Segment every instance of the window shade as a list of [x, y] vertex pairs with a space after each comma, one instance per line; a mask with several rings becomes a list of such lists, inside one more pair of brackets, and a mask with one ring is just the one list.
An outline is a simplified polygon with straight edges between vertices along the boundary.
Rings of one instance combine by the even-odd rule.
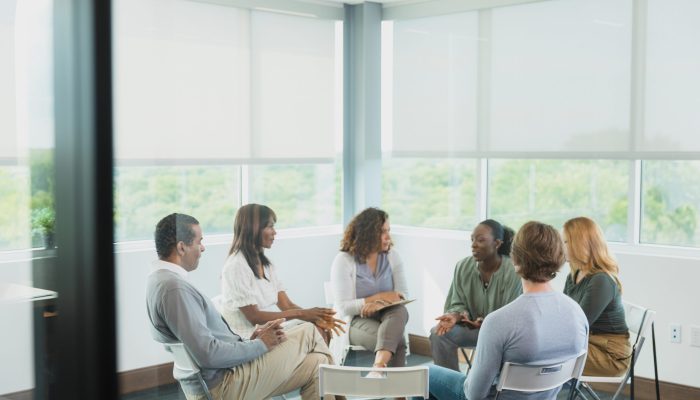
[[120, 163], [183, 162], [225, 163], [298, 160], [308, 158], [332, 160], [333, 156], [334, 40], [334, 21], [275, 14], [191, 1], [123, 0], [115, 3], [115, 97], [116, 157]]
[[0, 164], [12, 164], [16, 163], [17, 155], [17, 144], [16, 112], [15, 103], [16, 99], [15, 88], [15, 77], [14, 14], [14, 1], [9, 4], [3, 4], [0, 10], [0, 89], [0, 132], [2, 139], [0, 142]]
[[[396, 156], [456, 156], [506, 158], [608, 158], [615, 159], [700, 158], [700, 118], [695, 110], [700, 102], [700, 57], [695, 49], [700, 38], [699, 5], [690, 0], [650, 1], [646, 15], [635, 17], [639, 4], [628, 0], [572, 0], [537, 2], [452, 15], [394, 21], [392, 47], [382, 53], [393, 62], [393, 107], [383, 115], [392, 117], [391, 152]], [[460, 47], [451, 46], [455, 38], [470, 35], [478, 32], [478, 40]]]
[[[477, 13], [470, 13], [393, 22], [393, 69], [384, 69], [394, 74], [382, 79], [392, 79], [392, 100], [384, 105], [391, 108], [393, 119], [391, 132], [382, 132], [392, 136], [392, 146], [394, 154], [417, 155], [432, 153], [447, 154], [476, 150], [476, 139], [477, 49], [478, 39]], [[389, 49], [385, 49], [382, 54], [387, 54]]]
[[645, 128], [641, 148], [645, 150], [700, 152], [700, 46], [700, 3], [693, 0], [652, 0], [648, 2], [646, 69]]
[[252, 16], [252, 44], [251, 51], [253, 124], [252, 129], [254, 156], [259, 159], [333, 157], [334, 152], [336, 95], [335, 58], [335, 21], [294, 17], [253, 11]]

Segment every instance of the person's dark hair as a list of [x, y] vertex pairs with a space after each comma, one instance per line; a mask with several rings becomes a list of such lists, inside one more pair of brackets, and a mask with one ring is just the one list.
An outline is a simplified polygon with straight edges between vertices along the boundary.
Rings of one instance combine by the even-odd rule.
[[378, 208], [371, 207], [364, 210], [354, 217], [350, 222], [346, 228], [341, 243], [340, 251], [346, 252], [352, 255], [360, 262], [365, 262], [368, 255], [381, 249], [381, 241], [382, 227], [389, 217], [386, 212]]
[[479, 223], [479, 225], [484, 225], [490, 227], [493, 235], [494, 239], [503, 241], [498, 250], [498, 254], [504, 256], [509, 256], [511, 252], [511, 248], [512, 242], [515, 232], [510, 227], [502, 225], [499, 222], [492, 219], [488, 219]]
[[259, 262], [264, 266], [268, 266], [272, 263], [264, 254], [264, 250], [262, 246], [262, 232], [270, 220], [276, 223], [276, 215], [273, 210], [264, 205], [251, 203], [243, 206], [237, 212], [234, 223], [234, 238], [228, 255], [241, 251], [244, 256], [255, 277], [259, 279], [264, 278], [264, 276], [259, 276], [257, 265]]
[[194, 217], [185, 214], [173, 213], [161, 219], [157, 224], [154, 234], [156, 249], [158, 255], [160, 259], [165, 259], [171, 255], [177, 244], [181, 241], [188, 245], [192, 244], [195, 237], [195, 234], [192, 228], [193, 225], [199, 225], [199, 221]]
[[522, 278], [534, 282], [547, 282], [554, 278], [565, 261], [564, 246], [559, 232], [552, 226], [535, 221], [530, 221], [520, 228], [513, 241], [511, 256], [514, 264], [518, 267], [517, 272]]

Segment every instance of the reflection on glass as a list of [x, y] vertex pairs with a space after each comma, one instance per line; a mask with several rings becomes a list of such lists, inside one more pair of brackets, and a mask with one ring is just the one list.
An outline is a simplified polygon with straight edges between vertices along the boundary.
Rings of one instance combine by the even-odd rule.
[[392, 224], [432, 228], [470, 230], [477, 223], [476, 208], [476, 160], [460, 159], [414, 159], [392, 158], [383, 160], [382, 177], [382, 207], [389, 213]]
[[50, 388], [50, 378], [54, 373], [51, 351], [47, 345], [54, 318], [55, 283], [51, 278], [54, 272], [54, 188], [53, 37], [53, 2], [49, 0], [24, 1], [0, 0], [0, 269], [0, 320], [7, 321], [9, 329], [0, 329], [0, 353], [6, 362], [0, 365], [0, 397], [5, 398], [23, 391], [22, 398], [29, 391], [34, 398], [45, 398]]
[[700, 161], [668, 161], [644, 161], [642, 169], [642, 214], [640, 242], [645, 243], [700, 247], [700, 228], [699, 224], [700, 202]]
[[586, 216], [593, 219], [601, 226], [608, 240], [619, 241], [626, 241], [629, 171], [629, 161], [599, 160], [490, 160], [489, 164], [488, 215], [516, 230], [524, 223], [530, 220], [538, 220], [560, 228], [567, 219], [579, 216]]

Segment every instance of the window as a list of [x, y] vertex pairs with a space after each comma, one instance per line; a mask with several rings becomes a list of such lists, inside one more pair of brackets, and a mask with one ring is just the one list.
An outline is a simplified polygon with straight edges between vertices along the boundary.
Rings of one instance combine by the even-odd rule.
[[700, 228], [699, 224], [700, 204], [700, 161], [645, 161], [642, 168], [642, 214], [640, 242], [658, 244], [700, 247]]
[[240, 168], [233, 166], [170, 166], [166, 167], [120, 167], [115, 169], [115, 219], [117, 228], [115, 237], [117, 241], [152, 239], [156, 222], [166, 215], [177, 212], [193, 215], [198, 219], [207, 233], [232, 233], [233, 218], [237, 209], [240, 205]]
[[275, 211], [277, 218], [277, 229], [331, 225], [338, 224], [341, 219], [341, 163], [334, 164], [282, 165], [250, 166], [250, 202], [265, 204]]
[[590, 160], [489, 160], [488, 216], [516, 229], [529, 220], [538, 220], [560, 228], [566, 220], [579, 216], [587, 216], [597, 221], [601, 226], [608, 240], [619, 241], [626, 241], [629, 173], [629, 161]]
[[424, 159], [393, 158], [383, 160], [382, 183], [382, 206], [389, 213], [392, 224], [461, 230], [470, 230], [478, 222], [476, 208], [476, 161], [465, 159]]
[[281, 227], [302, 227], [340, 223], [340, 164], [335, 162], [342, 137], [342, 22], [327, 18], [309, 18], [297, 13], [272, 12], [195, 1], [123, 0], [114, 3], [115, 181], [115, 213], [118, 241], [152, 238], [154, 224], [164, 215], [176, 211], [191, 214], [199, 219], [207, 233], [232, 233], [234, 215], [242, 201], [264, 203], [277, 211]]

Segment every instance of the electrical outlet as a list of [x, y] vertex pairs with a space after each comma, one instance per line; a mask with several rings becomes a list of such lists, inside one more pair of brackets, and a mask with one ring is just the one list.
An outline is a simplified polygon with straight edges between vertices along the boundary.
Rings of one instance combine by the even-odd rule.
[[679, 324], [670, 324], [670, 341], [673, 343], [681, 343], [681, 325]]
[[690, 330], [691, 334], [691, 346], [693, 346], [700, 347], [700, 327], [694, 326], [692, 326]]

